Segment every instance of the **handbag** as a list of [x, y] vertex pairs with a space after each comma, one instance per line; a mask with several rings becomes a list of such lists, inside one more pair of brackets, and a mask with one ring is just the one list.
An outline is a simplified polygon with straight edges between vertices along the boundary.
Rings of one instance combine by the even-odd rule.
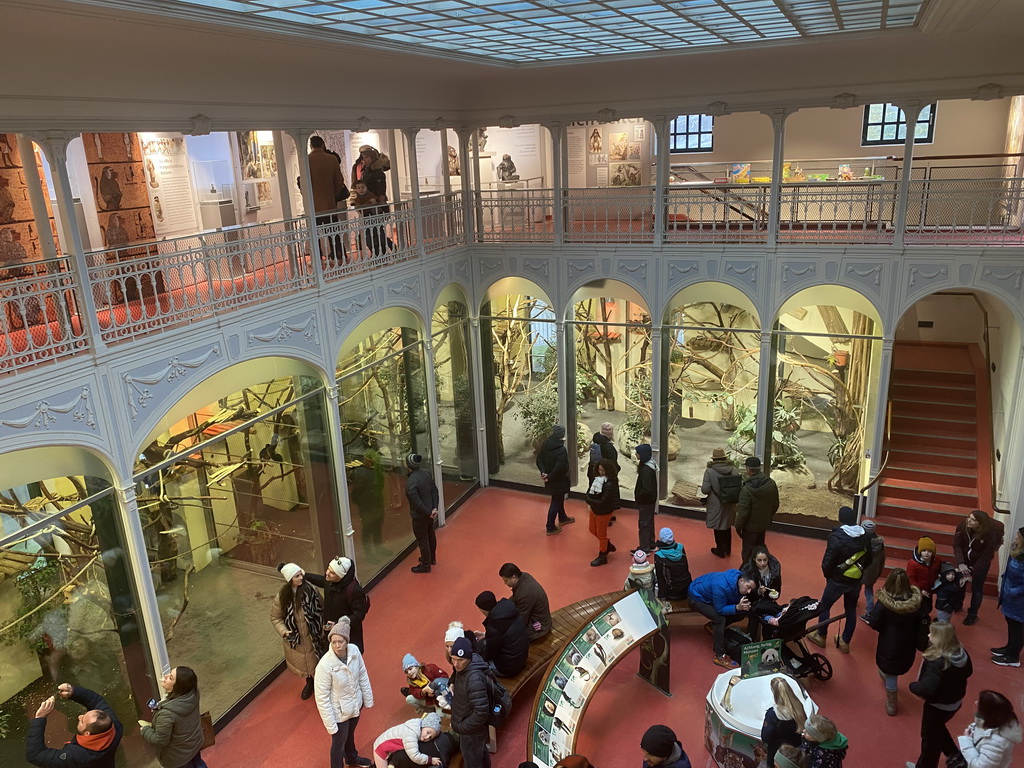
[[211, 713], [208, 711], [200, 714], [200, 718], [204, 739], [201, 749], [207, 749], [215, 745], [215, 733]]

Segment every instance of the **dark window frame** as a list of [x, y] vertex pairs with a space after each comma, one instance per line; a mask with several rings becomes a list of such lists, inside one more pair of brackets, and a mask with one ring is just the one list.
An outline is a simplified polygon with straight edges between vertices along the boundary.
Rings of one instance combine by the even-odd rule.
[[[710, 153], [714, 151], [714, 116], [701, 113], [680, 115], [671, 121], [669, 135], [670, 153], [674, 154], [687, 153]], [[689, 130], [689, 122], [692, 117], [698, 117], [698, 129], [694, 131]], [[710, 139], [710, 146], [701, 146], [701, 139], [704, 135]], [[689, 146], [691, 137], [696, 137], [696, 147]], [[705, 119], [710, 122], [706, 131], [703, 127]]]
[[[906, 116], [903, 110], [893, 103], [876, 103], [864, 105], [861, 142], [861, 146], [899, 146], [905, 144]], [[927, 116], [923, 117], [919, 114], [915, 127], [915, 133], [918, 126], [927, 125], [927, 131], [925, 136], [913, 139], [915, 144], [926, 144], [934, 142], [937, 102], [926, 106], [928, 110]], [[880, 120], [870, 120], [871, 108], [880, 105], [882, 109], [882, 116]], [[869, 130], [874, 127], [878, 127], [880, 139], [872, 139], [868, 138]], [[896, 120], [886, 118], [890, 112], [890, 107], [895, 108], [896, 112]], [[893, 138], [885, 138], [886, 128], [892, 128]], [[904, 132], [903, 137], [900, 136], [901, 126]]]

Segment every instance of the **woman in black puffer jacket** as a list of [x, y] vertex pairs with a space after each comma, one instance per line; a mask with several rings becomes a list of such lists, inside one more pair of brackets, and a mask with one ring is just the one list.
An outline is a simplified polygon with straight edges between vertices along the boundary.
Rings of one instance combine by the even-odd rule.
[[585, 498], [591, 510], [589, 531], [599, 540], [599, 555], [589, 564], [594, 567], [607, 564], [608, 553], [615, 551], [615, 547], [608, 539], [607, 530], [612, 513], [621, 506], [616, 464], [605, 457], [598, 462], [596, 474]]
[[928, 624], [928, 611], [919, 588], [911, 585], [906, 570], [896, 567], [890, 573], [883, 586], [876, 594], [876, 600], [868, 617], [868, 624], [879, 633], [876, 651], [876, 664], [883, 679], [886, 692], [886, 711], [889, 716], [897, 715], [897, 699], [898, 677], [908, 672], [913, 665], [918, 650], [925, 650], [918, 646], [923, 624]]

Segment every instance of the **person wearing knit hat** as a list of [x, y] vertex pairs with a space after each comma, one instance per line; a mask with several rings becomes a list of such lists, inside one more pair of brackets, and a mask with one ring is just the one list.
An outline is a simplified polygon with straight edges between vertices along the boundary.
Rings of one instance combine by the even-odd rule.
[[[842, 597], [845, 620], [841, 634], [835, 635], [834, 640], [838, 651], [849, 654], [849, 646], [857, 625], [857, 608], [864, 571], [873, 561], [871, 536], [858, 524], [856, 510], [843, 506], [838, 513], [840, 525], [832, 530], [828, 538], [821, 566], [826, 582], [819, 604], [819, 623], [829, 619], [832, 606]], [[820, 629], [807, 635], [807, 639], [822, 648], [826, 646], [826, 635]]]
[[397, 753], [403, 752], [414, 765], [427, 766], [439, 766], [443, 761], [429, 750], [422, 751], [440, 735], [440, 716], [436, 713], [429, 713], [420, 718], [414, 718], [388, 729], [375, 740], [373, 747], [373, 757], [375, 768], [386, 768], [396, 762]]
[[513, 602], [508, 598], [497, 599], [491, 591], [483, 591], [477, 597], [474, 604], [484, 615], [482, 639], [479, 646], [479, 655], [489, 664], [496, 674], [502, 677], [512, 677], [520, 673], [526, 665], [529, 653], [529, 639], [526, 625]]
[[831, 766], [835, 768], [841, 768], [848, 748], [848, 740], [843, 734], [839, 733], [832, 720], [816, 712], [807, 717], [802, 734], [804, 738], [803, 749], [808, 762], [808, 766]]
[[325, 647], [325, 626], [324, 605], [319, 593], [300, 566], [294, 563], [280, 563], [277, 568], [286, 581], [275, 597], [271, 609], [270, 618], [274, 628], [282, 639], [285, 659], [289, 671], [306, 680], [301, 695], [304, 701], [313, 695], [315, 670]]
[[640, 745], [644, 759], [644, 768], [691, 768], [691, 763], [672, 729], [664, 725], [654, 725], [647, 729], [640, 741]]
[[645, 589], [653, 592], [655, 588], [655, 565], [649, 561], [647, 551], [638, 548], [633, 555], [633, 560], [630, 566], [623, 588], [627, 590], [640, 589]]
[[355, 566], [352, 560], [346, 557], [338, 556], [329, 561], [323, 576], [312, 573], [304, 573], [306, 581], [323, 590], [324, 602], [324, 616], [328, 628], [342, 616], [347, 616], [351, 622], [350, 642], [358, 647], [365, 657], [366, 649], [364, 642], [363, 621], [369, 609], [369, 599], [357, 578]]
[[638, 548], [648, 552], [655, 551], [654, 526], [658, 494], [657, 463], [653, 458], [653, 450], [650, 444], [643, 443], [635, 447], [635, 453], [638, 461], [636, 482], [634, 488], [634, 497], [638, 510]]
[[612, 461], [619, 471], [618, 454], [614, 444], [614, 426], [609, 422], [604, 422], [600, 427], [599, 431], [594, 433], [589, 451], [589, 461], [587, 473], [588, 479], [588, 484], [592, 482], [596, 474], [597, 462], [604, 458]]
[[439, 706], [438, 698], [448, 692], [448, 674], [436, 665], [428, 663], [424, 665], [411, 654], [406, 653], [402, 661], [402, 669], [407, 679], [406, 684], [400, 690], [405, 697], [408, 704], [416, 708], [418, 712], [433, 711]]
[[705, 515], [705, 527], [713, 531], [715, 545], [710, 551], [714, 556], [725, 559], [731, 556], [732, 546], [732, 528], [735, 522], [738, 496], [742, 487], [742, 481], [739, 470], [728, 458], [724, 449], [715, 448], [703, 474], [700, 491], [704, 495]]
[[566, 432], [562, 425], [553, 425], [550, 436], [545, 439], [537, 453], [535, 463], [550, 499], [547, 513], [546, 528], [547, 535], [554, 535], [560, 533], [563, 526], [575, 522], [575, 518], [568, 515], [565, 510], [564, 501], [570, 489], [568, 453], [564, 443]]
[[472, 644], [468, 638], [462, 637], [455, 640], [451, 649], [452, 664], [455, 670], [450, 679], [451, 711], [451, 728], [460, 738], [460, 746], [465, 768], [490, 768], [490, 759], [487, 751], [488, 733], [487, 723], [491, 708], [490, 685], [489, 681], [491, 673], [486, 662], [477, 654], [473, 653]]
[[362, 708], [374, 706], [372, 687], [359, 649], [349, 642], [350, 624], [348, 617], [340, 617], [328, 634], [330, 648], [315, 667], [315, 697], [318, 710], [326, 730], [331, 735], [330, 768], [342, 768], [351, 767], [368, 768], [373, 762], [359, 756], [355, 746], [355, 734]]
[[925, 609], [929, 614], [935, 605], [931, 592], [938, 578], [941, 564], [936, 556], [936, 545], [933, 539], [927, 536], [922, 536], [919, 540], [914, 552], [907, 562], [906, 569], [911, 585], [917, 587], [921, 592], [924, 602]]
[[774, 765], [767, 768], [807, 768], [807, 760], [804, 754], [800, 748], [789, 744], [783, 744], [775, 754]]
[[765, 545], [765, 534], [770, 528], [774, 517], [780, 506], [779, 490], [776, 482], [763, 472], [761, 460], [757, 457], [749, 457], [745, 462], [745, 469], [747, 477], [740, 490], [736, 509], [735, 528], [742, 541], [741, 561], [746, 562], [750, 559], [753, 546]]
[[411, 568], [412, 573], [429, 573], [436, 562], [436, 536], [435, 529], [440, 501], [438, 489], [431, 472], [422, 466], [423, 456], [412, 453], [406, 456], [405, 462], [409, 472], [406, 484], [406, 494], [408, 499], [413, 532], [420, 553], [419, 564]]
[[874, 588], [879, 579], [886, 560], [885, 541], [883, 537], [877, 534], [877, 527], [875, 521], [869, 517], [861, 521], [861, 526], [870, 540], [871, 561], [863, 570], [862, 582], [865, 601], [865, 611], [860, 617], [862, 621], [867, 622], [875, 601], [874, 596]]

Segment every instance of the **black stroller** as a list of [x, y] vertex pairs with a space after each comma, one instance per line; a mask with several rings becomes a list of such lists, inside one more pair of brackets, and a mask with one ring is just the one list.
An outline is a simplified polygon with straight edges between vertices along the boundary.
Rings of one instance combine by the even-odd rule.
[[819, 613], [819, 599], [804, 596], [793, 600], [784, 614], [780, 617], [778, 626], [767, 623], [767, 615], [762, 616], [762, 636], [766, 639], [782, 639], [782, 660], [790, 674], [797, 679], [813, 675], [817, 679], [827, 682], [833, 675], [832, 666], [827, 657], [820, 653], [810, 653], [802, 641], [807, 635], [843, 618], [842, 614], [807, 627], [808, 622], [816, 619]]

